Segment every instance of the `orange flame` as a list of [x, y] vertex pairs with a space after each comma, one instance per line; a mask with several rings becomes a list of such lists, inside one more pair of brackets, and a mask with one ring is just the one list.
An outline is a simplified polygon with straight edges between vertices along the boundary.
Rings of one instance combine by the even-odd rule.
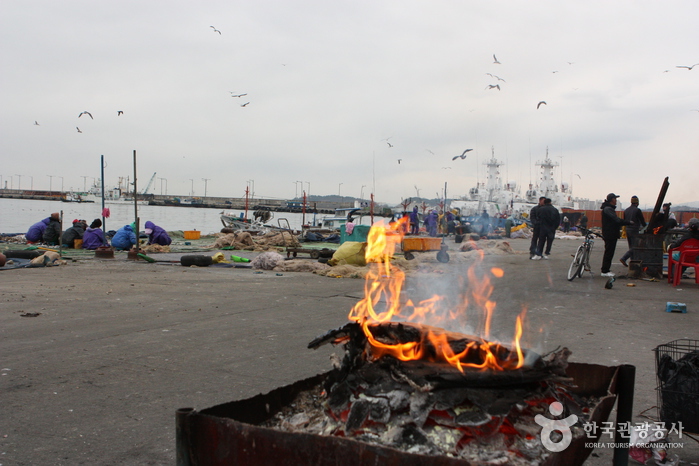
[[[475, 265], [467, 271], [467, 282], [464, 287], [457, 306], [449, 308], [446, 298], [437, 295], [416, 304], [410, 299], [400, 302], [406, 274], [392, 263], [393, 256], [403, 239], [407, 218], [389, 225], [379, 222], [370, 229], [365, 257], [371, 266], [366, 278], [364, 298], [357, 303], [350, 312], [348, 318], [360, 324], [370, 346], [370, 358], [377, 359], [386, 354], [404, 361], [424, 359], [447, 363], [461, 371], [470, 370], [510, 370], [522, 368], [525, 358], [520, 343], [523, 332], [524, 310], [516, 319], [515, 332], [511, 346], [507, 347], [495, 341], [490, 341], [492, 319], [497, 304], [490, 299], [494, 288], [489, 275], [499, 279], [505, 275], [502, 269], [494, 267], [481, 277], [477, 275]], [[420, 340], [403, 343], [388, 343], [377, 339], [372, 331], [372, 325], [398, 321], [412, 322], [421, 324], [427, 321], [437, 321], [441, 319], [460, 320], [460, 324], [466, 324], [465, 317], [470, 305], [482, 310], [477, 325], [470, 325], [477, 329], [478, 336], [467, 338], [464, 349], [454, 350], [454, 341], [464, 342], [464, 335], [451, 333], [439, 328], [425, 326]], [[479, 259], [483, 259], [484, 252], [479, 250]]]
[[653, 229], [653, 234], [655, 235], [659, 234], [659, 233], [662, 228], [662, 226], [660, 226]]

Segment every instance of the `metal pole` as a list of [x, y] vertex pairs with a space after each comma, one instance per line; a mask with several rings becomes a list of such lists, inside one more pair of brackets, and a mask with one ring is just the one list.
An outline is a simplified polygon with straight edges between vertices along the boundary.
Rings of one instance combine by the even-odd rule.
[[104, 173], [104, 155], [101, 155], [101, 196], [102, 204], [101, 202], [102, 208], [102, 219], [103, 231], [106, 231], [106, 227], [104, 214], [105, 210], [105, 196]]
[[[138, 209], [137, 186], [137, 165], [136, 150], [133, 150], [133, 157], [134, 179], [134, 207], [135, 221], [138, 227]], [[138, 245], [138, 231], [137, 234], [137, 247]]]
[[207, 191], [208, 181], [211, 179], [203, 179], [205, 178], [201, 179], [205, 182], [205, 189], [204, 198], [208, 197], [207, 196]]
[[338, 196], [341, 196], [341, 187], [343, 183], [341, 183], [343, 182], [339, 183], [338, 190]]
[[624, 466], [628, 465], [629, 454], [628, 437], [625, 441], [622, 432], [621, 425], [630, 425], [633, 417], [633, 403], [636, 367], [632, 365], [625, 364], [619, 366], [617, 370], [617, 417], [616, 422], [617, 428], [615, 434], [615, 444], [618, 445], [614, 448], [613, 459], [613, 466]]
[[21, 190], [21, 176], [23, 175], [16, 175], [14, 176], [18, 176], [19, 180], [18, 181], [18, 190]]
[[51, 175], [47, 175], [50, 179], [50, 187], [49, 191], [52, 191], [52, 180], [53, 176]]

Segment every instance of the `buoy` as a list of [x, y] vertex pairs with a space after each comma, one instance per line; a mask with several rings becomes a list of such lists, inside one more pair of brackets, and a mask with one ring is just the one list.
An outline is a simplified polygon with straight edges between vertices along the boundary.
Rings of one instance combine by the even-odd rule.
[[6, 262], [6, 256], [4, 254], [0, 253], [0, 267], [4, 267], [4, 266]]

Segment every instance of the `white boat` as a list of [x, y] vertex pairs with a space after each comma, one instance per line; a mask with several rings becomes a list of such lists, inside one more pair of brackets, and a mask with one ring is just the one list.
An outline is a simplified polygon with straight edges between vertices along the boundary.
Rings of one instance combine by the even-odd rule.
[[[126, 190], [122, 186], [123, 179], [120, 177], [119, 186], [111, 188], [105, 189], [104, 200], [105, 204], [127, 204], [134, 205], [134, 198], [124, 194]], [[75, 193], [85, 200], [81, 202], [96, 202], [101, 203], [102, 199], [102, 190], [99, 184], [100, 180], [98, 179], [96, 183], [86, 192]], [[148, 200], [140, 199], [136, 202], [140, 205], [148, 205]], [[128, 182], [126, 184], [128, 187]]]
[[[281, 230], [280, 227], [265, 223], [271, 219], [272, 215], [268, 217], [264, 216], [262, 217], [255, 215], [253, 219], [245, 219], [239, 214], [229, 211], [221, 212], [220, 218], [224, 228], [232, 229], [236, 232], [240, 232], [244, 231], [257, 234], [261, 233], [265, 233], [272, 230]], [[271, 214], [270, 210], [264, 212]]]

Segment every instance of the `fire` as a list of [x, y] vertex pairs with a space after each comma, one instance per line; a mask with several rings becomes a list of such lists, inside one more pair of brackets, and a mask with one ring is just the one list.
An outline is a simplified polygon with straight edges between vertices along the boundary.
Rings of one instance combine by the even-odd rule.
[[[494, 267], [480, 278], [476, 272], [476, 267], [471, 267], [467, 273], [468, 282], [464, 284], [458, 304], [455, 308], [449, 308], [445, 298], [437, 295], [415, 304], [412, 300], [400, 301], [406, 274], [392, 263], [392, 257], [403, 238], [406, 218], [392, 224], [377, 223], [370, 229], [365, 257], [371, 266], [366, 278], [364, 298], [357, 303], [349, 313], [349, 319], [360, 324], [371, 347], [371, 357], [377, 359], [384, 355], [389, 355], [403, 361], [428, 360], [450, 364], [462, 372], [466, 370], [493, 370], [497, 371], [519, 369], [524, 365], [524, 356], [520, 343], [523, 332], [524, 310], [516, 319], [514, 336], [510, 347], [488, 340], [491, 336], [491, 323], [497, 304], [490, 299], [494, 288], [489, 277], [503, 278], [504, 270]], [[478, 323], [468, 323], [478, 330], [478, 336], [469, 341], [463, 349], [455, 349], [453, 344], [457, 337], [465, 337], [436, 327], [425, 326], [420, 340], [403, 343], [387, 343], [376, 338], [371, 326], [399, 321], [415, 323], [432, 322], [440, 319], [463, 320], [470, 305], [482, 310]], [[484, 258], [481, 250], [480, 259]]]
[[655, 235], [659, 234], [659, 233], [662, 228], [662, 226], [660, 226], [653, 229], [653, 234]]

